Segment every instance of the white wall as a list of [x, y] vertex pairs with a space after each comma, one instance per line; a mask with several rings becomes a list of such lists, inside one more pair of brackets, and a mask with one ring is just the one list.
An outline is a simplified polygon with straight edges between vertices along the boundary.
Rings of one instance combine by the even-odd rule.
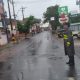
[[16, 28], [13, 24], [12, 28], [13, 26], [13, 32], [11, 29], [11, 25], [8, 25], [8, 28], [11, 34], [12, 32], [15, 36], [16, 34]]
[[40, 27], [49, 27], [49, 23], [45, 23]]
[[0, 38], [0, 45], [4, 45], [7, 44], [7, 36], [4, 34], [3, 36], [1, 33]]

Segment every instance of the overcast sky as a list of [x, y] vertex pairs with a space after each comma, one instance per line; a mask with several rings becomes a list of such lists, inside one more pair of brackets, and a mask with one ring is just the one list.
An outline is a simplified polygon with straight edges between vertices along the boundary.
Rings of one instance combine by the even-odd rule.
[[[25, 17], [26, 17], [30, 15], [33, 15], [37, 18], [42, 18], [43, 17], [43, 13], [46, 11], [47, 7], [57, 5], [55, 4], [59, 4], [61, 6], [68, 6], [69, 7], [69, 11], [76, 10], [78, 10], [78, 6], [76, 6], [76, 0], [14, 0], [15, 2], [15, 8], [17, 16], [18, 15], [17, 19], [22, 19], [22, 16], [21, 11], [19, 11], [22, 6], [25, 7], [25, 13], [24, 11]], [[8, 11], [7, 6], [7, 0], [4, 0], [5, 8], [6, 11]], [[10, 4], [11, 8], [11, 14], [12, 12], [12, 7]], [[19, 14], [17, 14], [17, 13], [18, 13]], [[12, 13], [12, 15], [13, 15], [13, 14]]]

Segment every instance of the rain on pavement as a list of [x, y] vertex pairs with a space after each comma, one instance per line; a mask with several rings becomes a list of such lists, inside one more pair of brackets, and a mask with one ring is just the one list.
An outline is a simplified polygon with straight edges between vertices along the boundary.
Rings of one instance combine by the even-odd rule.
[[80, 60], [76, 55], [75, 58], [75, 67], [71, 67], [66, 64], [66, 63], [68, 60], [67, 56], [65, 56], [64, 51], [63, 45], [63, 41], [59, 40], [55, 35], [53, 36], [50, 32], [46, 31], [44, 32], [43, 32], [35, 36], [28, 40], [24, 40], [24, 41], [17, 45], [15, 45], [15, 47], [10, 48], [6, 50], [5, 50], [7, 55], [8, 52], [10, 56], [5, 60], [0, 62], [0, 80], [80, 80]]

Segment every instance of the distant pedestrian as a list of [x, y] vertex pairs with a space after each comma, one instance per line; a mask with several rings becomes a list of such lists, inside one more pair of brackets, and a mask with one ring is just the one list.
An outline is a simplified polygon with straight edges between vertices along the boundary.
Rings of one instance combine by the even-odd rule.
[[35, 30], [32, 30], [32, 36], [34, 36], [35, 32]]
[[14, 34], [12, 34], [12, 42], [15, 43], [16, 43], [16, 39]]

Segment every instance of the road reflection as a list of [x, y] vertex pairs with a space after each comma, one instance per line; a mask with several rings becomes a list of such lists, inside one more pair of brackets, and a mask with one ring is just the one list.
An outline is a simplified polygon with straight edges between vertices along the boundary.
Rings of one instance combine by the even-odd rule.
[[69, 80], [77, 80], [77, 74], [75, 66], [69, 66], [69, 69], [67, 73], [68, 79]]

